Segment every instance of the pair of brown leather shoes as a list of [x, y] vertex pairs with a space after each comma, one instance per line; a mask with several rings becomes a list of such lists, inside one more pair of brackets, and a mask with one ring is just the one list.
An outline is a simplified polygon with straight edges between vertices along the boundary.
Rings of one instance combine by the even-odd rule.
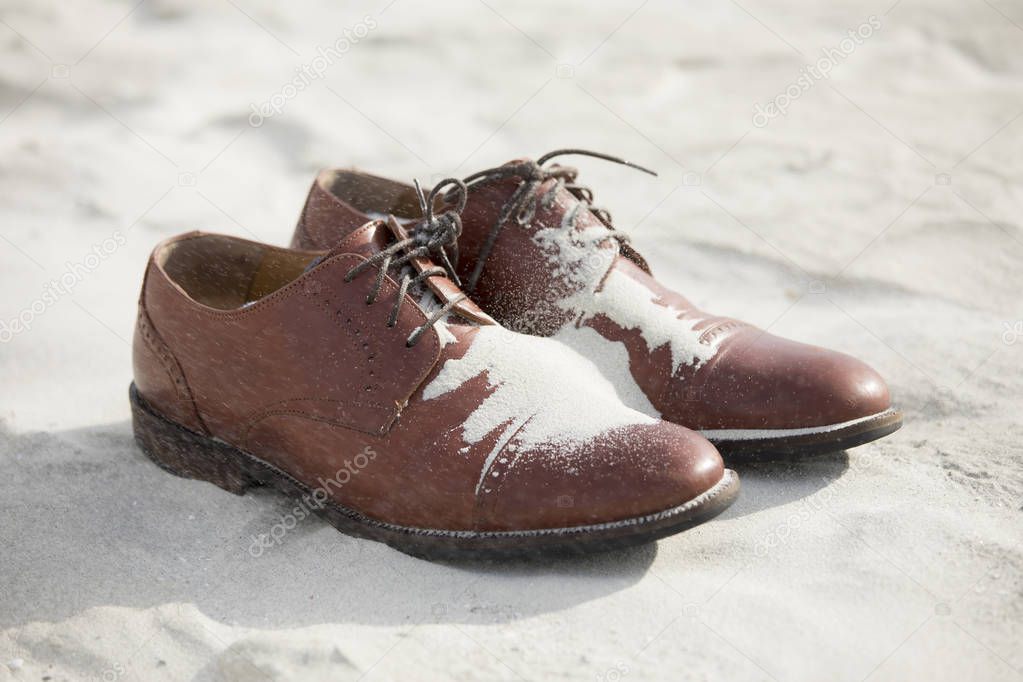
[[775, 337], [743, 323], [704, 313], [654, 279], [648, 266], [576, 181], [575, 169], [546, 163], [560, 152], [441, 182], [432, 192], [354, 171], [324, 170], [313, 183], [290, 250], [220, 235], [191, 233], [168, 240], [154, 249], [143, 284], [134, 347], [135, 380], [131, 392], [136, 437], [148, 455], [166, 469], [241, 493], [252, 485], [272, 485], [307, 502], [341, 530], [431, 558], [589, 552], [638, 544], [677, 532], [721, 512], [738, 494], [738, 478], [720, 458], [762, 452], [808, 453], [852, 447], [895, 431], [901, 422], [880, 376], [849, 356]]

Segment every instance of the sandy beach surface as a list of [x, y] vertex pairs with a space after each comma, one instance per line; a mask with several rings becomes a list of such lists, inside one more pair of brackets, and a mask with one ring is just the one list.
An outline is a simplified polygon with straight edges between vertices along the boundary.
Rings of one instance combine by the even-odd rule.
[[[731, 2], [516, 3], [493, 0], [343, 3], [171, 0], [3, 1], [0, 14], [0, 374], [0, 680], [711, 680], [1023, 680], [1023, 270], [1023, 4], [1017, 1]], [[620, 154], [661, 171], [658, 178], [582, 160], [583, 178], [653, 265], [656, 275], [706, 309], [864, 358], [887, 377], [907, 420], [902, 431], [878, 443], [805, 461], [739, 465], [743, 495], [722, 517], [689, 532], [633, 551], [557, 563], [434, 564], [342, 535], [318, 519], [302, 519], [267, 547], [251, 540], [286, 524], [293, 505], [269, 492], [239, 497], [161, 472], [133, 444], [129, 420], [130, 343], [139, 283], [147, 253], [163, 237], [197, 228], [286, 243], [315, 170], [337, 164], [427, 183], [568, 145]]]

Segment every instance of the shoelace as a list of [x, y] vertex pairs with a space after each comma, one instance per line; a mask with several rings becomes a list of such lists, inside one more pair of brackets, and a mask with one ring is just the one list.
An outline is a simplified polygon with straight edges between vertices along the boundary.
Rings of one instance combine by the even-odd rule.
[[[572, 229], [579, 211], [585, 208], [598, 218], [608, 229], [611, 237], [624, 244], [629, 240], [628, 235], [615, 229], [608, 210], [593, 206], [594, 195], [591, 189], [576, 182], [578, 171], [573, 167], [555, 165], [548, 168], [543, 167], [552, 159], [566, 155], [581, 155], [617, 163], [656, 176], [656, 172], [618, 157], [598, 152], [580, 149], [561, 149], [547, 153], [535, 161], [526, 160], [477, 172], [464, 178], [462, 186], [461, 205], [464, 206], [467, 189], [483, 182], [513, 177], [521, 178], [522, 182], [504, 205], [482, 245], [473, 270], [464, 289], [471, 293], [478, 282], [485, 264], [505, 223], [513, 216], [520, 226], [526, 225], [534, 218], [538, 205], [549, 210], [560, 188], [564, 188], [577, 198], [578, 202], [565, 214], [561, 228]], [[551, 178], [557, 180], [537, 202], [537, 192], [542, 183]], [[453, 200], [453, 193], [457, 188], [452, 188], [443, 198], [449, 202]]]
[[[387, 327], [395, 326], [408, 290], [425, 282], [429, 277], [440, 276], [449, 277], [458, 285], [459, 281], [447, 252], [448, 246], [457, 249], [457, 240], [463, 230], [460, 215], [467, 202], [467, 187], [460, 179], [448, 178], [436, 185], [427, 198], [418, 181], [414, 181], [424, 219], [412, 231], [407, 239], [399, 240], [354, 267], [345, 274], [344, 282], [350, 282], [362, 272], [370, 267], [379, 266], [372, 288], [366, 299], [367, 306], [376, 302], [389, 270], [394, 269], [401, 274], [396, 300], [388, 319]], [[407, 339], [407, 346], [414, 346], [425, 331], [446, 315], [467, 296], [460, 294], [431, 313], [425, 323], [415, 329]], [[415, 276], [411, 276], [406, 268], [414, 258], [428, 258], [438, 255], [444, 267], [425, 268]], [[434, 213], [435, 199], [445, 188], [448, 196], [456, 192], [458, 200], [453, 207], [438, 215]]]

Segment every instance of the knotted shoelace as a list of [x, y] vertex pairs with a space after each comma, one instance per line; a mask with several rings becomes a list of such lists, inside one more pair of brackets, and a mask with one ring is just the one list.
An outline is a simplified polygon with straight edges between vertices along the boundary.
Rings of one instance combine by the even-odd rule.
[[[517, 225], [526, 226], [531, 222], [538, 207], [549, 209], [553, 204], [559, 190], [564, 188], [579, 200], [564, 215], [561, 228], [572, 229], [579, 211], [586, 208], [610, 231], [609, 236], [624, 244], [629, 241], [628, 235], [617, 230], [608, 211], [593, 205], [594, 194], [590, 188], [577, 183], [578, 170], [572, 167], [556, 165], [544, 167], [550, 160], [563, 155], [582, 155], [616, 163], [656, 176], [656, 172], [615, 156], [582, 149], [560, 149], [548, 153], [536, 160], [524, 160], [470, 174], [457, 186], [450, 189], [444, 196], [445, 201], [451, 203], [457, 198], [460, 206], [464, 207], [468, 188], [485, 182], [513, 177], [522, 181], [503, 206], [482, 245], [473, 270], [464, 288], [471, 293], [476, 287], [486, 262], [505, 224], [513, 215]], [[557, 181], [537, 201], [540, 185], [552, 178]]]
[[[423, 216], [422, 220], [411, 230], [408, 238], [399, 240], [361, 262], [346, 273], [344, 281], [350, 282], [364, 271], [374, 266], [378, 268], [373, 285], [366, 299], [367, 306], [377, 301], [388, 272], [393, 270], [400, 278], [396, 300], [387, 321], [388, 328], [396, 325], [407, 291], [424, 283], [427, 279], [437, 276], [447, 277], [460, 284], [448, 251], [449, 247], [454, 251], [457, 264], [457, 241], [462, 232], [461, 213], [467, 203], [467, 185], [462, 181], [452, 177], [442, 181], [431, 190], [429, 196], [425, 196], [419, 182], [414, 181]], [[407, 347], [415, 346], [422, 334], [468, 296], [462, 293], [448, 301], [431, 313], [426, 321], [412, 332], [407, 340]], [[410, 263], [413, 259], [437, 257], [444, 266], [425, 268], [414, 276], [409, 273], [414, 270]], [[445, 191], [445, 196], [457, 197], [454, 206], [438, 215], [434, 213], [435, 198]]]

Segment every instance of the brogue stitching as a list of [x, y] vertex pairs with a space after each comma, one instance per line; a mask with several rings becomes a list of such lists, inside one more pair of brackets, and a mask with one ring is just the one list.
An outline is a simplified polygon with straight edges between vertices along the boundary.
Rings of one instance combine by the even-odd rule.
[[[516, 450], [502, 470], [497, 481], [489, 490], [485, 484], [480, 489], [474, 501], [474, 511], [476, 515], [474, 519], [474, 527], [484, 524], [489, 513], [487, 507], [495, 504], [506, 479], [505, 474], [510, 470], [521, 454], [516, 446]], [[520, 431], [533, 419], [532, 415], [523, 422], [510, 437], [491, 465], [484, 474], [484, 482], [488, 477], [492, 477], [492, 473], [499, 468], [501, 458], [507, 450], [508, 446], [512, 444]]]
[[190, 407], [193, 415], [201, 428], [208, 432], [208, 428], [203, 419], [190, 388], [184, 375], [183, 369], [167, 345], [152, 326], [148, 315], [143, 306], [140, 306], [137, 321], [138, 328], [147, 347], [154, 353], [172, 381], [179, 398], [185, 400]]
[[[389, 424], [393, 424], [396, 420], [404, 406], [426, 378], [433, 370], [440, 358], [440, 346], [436, 330], [432, 334], [427, 336], [427, 341], [432, 351], [432, 361], [428, 362], [411, 385], [411, 389], [401, 402], [395, 404], [394, 416]], [[329, 303], [330, 299], [324, 294], [320, 294], [321, 298], [328, 302], [325, 307], [317, 298], [317, 294], [308, 292], [303, 289], [297, 290], [312, 299], [316, 303], [336, 321], [336, 316], [333, 306]], [[409, 309], [425, 319], [427, 316], [407, 292], [405, 296], [413, 306]], [[388, 276], [384, 281], [382, 286], [387, 286], [389, 295], [397, 292], [397, 288]], [[355, 254], [345, 254], [332, 262], [332, 265], [340, 265], [340, 259], [347, 258], [354, 258], [365, 259]]]

